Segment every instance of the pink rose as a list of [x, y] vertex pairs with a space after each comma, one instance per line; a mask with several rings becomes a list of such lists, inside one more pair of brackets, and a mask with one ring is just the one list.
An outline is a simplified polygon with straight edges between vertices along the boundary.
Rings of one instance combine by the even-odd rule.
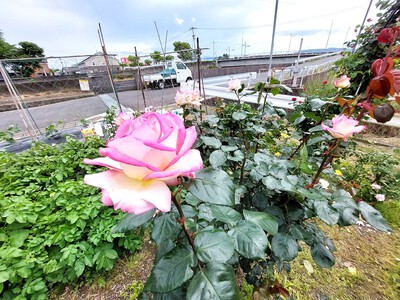
[[132, 113], [124, 112], [120, 112], [114, 120], [114, 124], [118, 126], [120, 126], [123, 122], [124, 120], [133, 119], [134, 117]]
[[180, 106], [185, 105], [192, 105], [199, 106], [202, 104], [200, 103], [203, 99], [200, 96], [199, 91], [197, 90], [187, 90], [183, 91], [177, 91], [175, 98], [176, 104]]
[[346, 88], [350, 86], [350, 78], [346, 75], [342, 75], [339, 79], [334, 82], [334, 85], [338, 88]]
[[228, 82], [228, 86], [230, 90], [233, 90], [238, 91], [241, 87], [241, 80], [239, 79], [232, 79]]
[[342, 116], [337, 116], [332, 119], [333, 128], [327, 126], [323, 124], [321, 124], [322, 129], [325, 130], [329, 131], [331, 135], [335, 138], [340, 139], [344, 139], [342, 140], [347, 141], [347, 138], [352, 136], [355, 132], [356, 133], [360, 132], [366, 128], [367, 127], [363, 125], [357, 126], [359, 122], [356, 120], [348, 117], [344, 115], [340, 115]]
[[375, 183], [371, 184], [371, 187], [376, 190], [380, 190], [381, 188], [381, 186]]
[[114, 206], [114, 209], [120, 209], [125, 212], [136, 214], [141, 214], [155, 208], [167, 213], [171, 208], [171, 193], [167, 185], [178, 185], [178, 176], [195, 177], [194, 172], [202, 168], [203, 164], [199, 151], [191, 148], [197, 137], [195, 127], [185, 128], [182, 118], [172, 113], [160, 114], [148, 112], [135, 119], [124, 120], [116, 132], [115, 137], [107, 142], [106, 148], [102, 148], [99, 152], [103, 157], [92, 159], [85, 159], [83, 163], [107, 167], [109, 170], [95, 174], [86, 175], [84, 179], [85, 183], [102, 189], [102, 202], [108, 206]]
[[384, 201], [385, 199], [385, 195], [381, 194], [376, 194], [375, 197], [377, 201]]

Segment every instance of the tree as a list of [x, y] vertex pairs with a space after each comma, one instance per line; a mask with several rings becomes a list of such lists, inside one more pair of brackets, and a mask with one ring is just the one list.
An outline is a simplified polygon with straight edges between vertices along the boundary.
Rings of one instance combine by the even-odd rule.
[[161, 62], [163, 59], [163, 58], [160, 51], [154, 51], [154, 52], [150, 54], [150, 57], [157, 63]]
[[16, 55], [16, 48], [15, 46], [8, 43], [4, 40], [4, 35], [2, 31], [0, 29], [0, 59], [10, 58]]
[[193, 51], [189, 43], [177, 41], [173, 43], [174, 49], [174, 51], [178, 52], [178, 58], [185, 61], [192, 60], [193, 52]]
[[43, 57], [44, 57], [44, 49], [40, 47], [36, 44], [31, 42], [25, 41], [23, 41], [18, 43], [19, 47], [17, 47], [17, 56], [20, 58]]
[[138, 66], [139, 64], [139, 57], [131, 55], [130, 54], [127, 58], [130, 63], [129, 62], [129, 66]]

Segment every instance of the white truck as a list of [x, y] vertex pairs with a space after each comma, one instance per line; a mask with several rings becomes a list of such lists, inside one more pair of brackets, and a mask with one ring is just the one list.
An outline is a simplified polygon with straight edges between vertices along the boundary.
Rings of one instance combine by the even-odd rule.
[[193, 79], [191, 70], [181, 61], [176, 60], [166, 62], [164, 70], [161, 71], [155, 74], [143, 75], [143, 79], [145, 86], [154, 89], [158, 88], [163, 89], [168, 86], [173, 86], [178, 85], [182, 82], [186, 82]]

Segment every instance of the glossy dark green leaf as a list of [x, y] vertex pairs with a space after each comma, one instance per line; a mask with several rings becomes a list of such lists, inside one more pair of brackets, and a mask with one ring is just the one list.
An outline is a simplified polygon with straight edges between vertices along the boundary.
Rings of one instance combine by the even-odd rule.
[[153, 209], [149, 211], [139, 215], [129, 214], [124, 217], [119, 223], [118, 225], [113, 228], [112, 232], [115, 233], [126, 232], [133, 229], [137, 228], [145, 223], [150, 220], [153, 216], [156, 210], [157, 209]]
[[250, 221], [242, 220], [235, 227], [231, 229], [228, 233], [234, 240], [234, 244], [235, 248], [239, 253], [245, 257], [250, 259], [263, 258], [265, 257], [265, 252], [268, 242], [266, 235], [261, 227]]
[[321, 100], [322, 99], [315, 98], [310, 101], [311, 108], [314, 110], [316, 110], [320, 108], [329, 103], [329, 102]]
[[263, 184], [264, 184], [268, 189], [273, 190], [279, 189], [281, 186], [280, 181], [275, 178], [272, 176], [267, 176], [262, 179]]
[[206, 145], [212, 148], [218, 149], [220, 148], [222, 144], [220, 140], [214, 137], [202, 136], [200, 138], [204, 143]]
[[273, 235], [276, 235], [278, 231], [278, 225], [277, 218], [274, 216], [265, 212], [243, 210], [243, 215], [245, 219], [254, 223], [258, 225], [267, 232]]
[[374, 208], [365, 202], [361, 200], [358, 204], [359, 210], [360, 210], [362, 215], [367, 222], [372, 226], [381, 231], [385, 232], [389, 232], [392, 230], [391, 229], [380, 213]]
[[180, 287], [168, 293], [161, 293], [163, 294], [157, 293], [153, 293], [153, 297], [152, 300], [181, 300], [185, 299], [186, 295], [186, 289], [182, 287]]
[[340, 215], [338, 211], [330, 206], [328, 202], [326, 201], [315, 201], [314, 204], [315, 209], [317, 214], [320, 219], [329, 225], [332, 225], [337, 224]]
[[193, 276], [193, 272], [192, 268], [197, 264], [197, 260], [191, 248], [187, 246], [179, 246], [168, 253], [155, 264], [153, 268], [150, 276], [145, 285], [145, 290], [158, 293], [168, 293], [183, 285], [188, 280]]
[[246, 113], [242, 112], [235, 112], [232, 114], [232, 118], [238, 121], [246, 119], [247, 115]]
[[329, 249], [322, 244], [318, 243], [311, 246], [311, 253], [314, 260], [320, 267], [327, 268], [331, 268], [335, 263], [335, 258], [331, 252], [330, 253]]
[[188, 288], [186, 299], [189, 300], [211, 299], [220, 300], [240, 300], [240, 294], [237, 286], [234, 271], [231, 265], [217, 263], [207, 264], [205, 268], [196, 274], [191, 281]]
[[219, 230], [211, 231], [208, 230], [199, 232], [196, 236], [194, 242], [196, 249], [196, 253], [199, 260], [205, 263], [212, 262], [217, 262], [224, 263], [228, 261], [232, 256], [235, 250], [233, 243], [232, 238], [227, 235], [224, 231]]
[[196, 178], [192, 179], [185, 183], [185, 185], [193, 195], [199, 199], [204, 202], [223, 205], [232, 206], [234, 205], [234, 198], [235, 196], [234, 185], [229, 175], [225, 172], [221, 170], [216, 170], [212, 168], [207, 168], [202, 170], [201, 170], [196, 173]]
[[296, 241], [291, 235], [284, 233], [280, 232], [272, 238], [271, 244], [274, 254], [279, 258], [283, 260], [289, 261], [293, 259], [297, 256], [298, 252], [298, 245]]
[[216, 150], [212, 152], [209, 157], [210, 163], [214, 168], [217, 168], [221, 166], [226, 162], [227, 158], [227, 157], [224, 151], [220, 150]]
[[228, 224], [232, 227], [236, 225], [242, 218], [241, 214], [235, 210], [229, 207], [225, 206], [214, 205], [212, 206], [211, 207], [211, 215], [216, 219], [220, 221]]
[[154, 220], [154, 226], [152, 230], [151, 236], [154, 241], [158, 244], [160, 244], [169, 239], [173, 239], [177, 236], [180, 229], [180, 228], [173, 214], [171, 213], [170, 213], [162, 215]]

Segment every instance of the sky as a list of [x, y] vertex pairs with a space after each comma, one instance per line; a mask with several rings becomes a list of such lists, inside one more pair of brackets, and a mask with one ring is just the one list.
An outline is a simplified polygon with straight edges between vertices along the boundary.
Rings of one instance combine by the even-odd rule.
[[[201, 0], [23, 0], [0, 0], [0, 28], [7, 43], [14, 44], [23, 41], [33, 42], [44, 48], [45, 56], [64, 56], [93, 54], [101, 50], [98, 32], [100, 23], [107, 52], [121, 57], [134, 54], [135, 46], [140, 57], [156, 51], [161, 51], [166, 46], [166, 52], [173, 51], [173, 41], [187, 42], [193, 47], [198, 38], [204, 57], [217, 57], [225, 53], [231, 56], [270, 53], [272, 43], [274, 19], [276, 22], [273, 53], [281, 53], [303, 49], [323, 49], [333, 47], [342, 48], [344, 42], [356, 37], [355, 27], [362, 24], [371, 0]], [[368, 16], [372, 23], [377, 20], [375, 4], [378, 0], [373, 0]]]

